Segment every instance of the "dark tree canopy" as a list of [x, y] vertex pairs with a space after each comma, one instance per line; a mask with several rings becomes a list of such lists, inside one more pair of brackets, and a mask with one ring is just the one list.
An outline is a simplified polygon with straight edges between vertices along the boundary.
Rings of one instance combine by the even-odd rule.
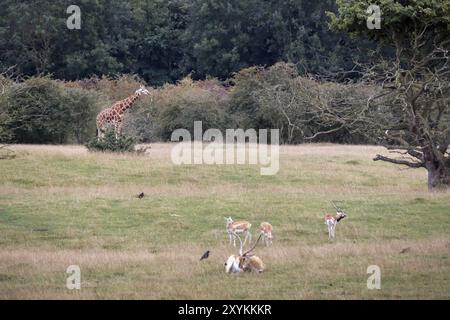
[[176, 81], [189, 73], [195, 78], [214, 76], [223, 79], [230, 77], [232, 73], [254, 65], [271, 65], [279, 61], [294, 63], [301, 72], [323, 73], [352, 69], [354, 59], [362, 59], [359, 49], [367, 47], [362, 41], [352, 40], [343, 33], [333, 33], [328, 30], [326, 11], [336, 11], [335, 0], [312, 1], [308, 0], [289, 0], [285, 1], [269, 0], [114, 0], [105, 1], [85, 0], [77, 1], [82, 16], [81, 30], [70, 30], [65, 26], [68, 15], [65, 10], [74, 1], [64, 0], [33, 0], [25, 2], [10, 0], [3, 0], [0, 15], [0, 73], [12, 66], [19, 75], [51, 74], [56, 78], [70, 80], [79, 79], [95, 75], [110, 75], [118, 73], [131, 73], [138, 74], [153, 85]]

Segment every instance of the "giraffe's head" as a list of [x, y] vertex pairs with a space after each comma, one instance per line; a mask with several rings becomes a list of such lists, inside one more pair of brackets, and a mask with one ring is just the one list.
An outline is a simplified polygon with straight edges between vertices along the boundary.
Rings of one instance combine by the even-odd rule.
[[151, 93], [142, 85], [141, 85], [139, 89], [135, 91], [135, 94], [139, 96], [142, 95], [147, 95]]

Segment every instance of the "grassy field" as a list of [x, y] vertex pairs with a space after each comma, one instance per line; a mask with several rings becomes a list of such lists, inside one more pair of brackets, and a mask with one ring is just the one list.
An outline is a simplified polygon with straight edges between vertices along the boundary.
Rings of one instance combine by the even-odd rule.
[[[384, 149], [369, 146], [313, 145], [280, 147], [280, 172], [274, 176], [260, 176], [258, 166], [212, 166], [208, 165], [176, 166], [170, 162], [171, 144], [154, 144], [145, 155], [90, 154], [81, 146], [11, 146], [18, 154], [16, 159], [0, 160], [0, 299], [40, 299], [44, 298], [81, 299], [292, 299], [413, 299], [450, 298], [450, 192], [431, 194], [426, 190], [426, 172], [422, 170], [409, 170], [386, 163], [371, 161], [372, 157]], [[256, 253], [266, 262], [267, 269], [263, 274], [225, 275], [223, 264], [228, 256], [238, 251], [229, 246], [225, 228], [225, 216], [251, 221], [255, 239], [259, 222], [267, 220], [274, 225], [274, 243], [272, 247], [257, 246]], [[350, 216], [337, 227], [335, 243], [329, 243], [323, 219], [324, 213], [333, 213], [330, 199], [339, 204]], [[81, 290], [67, 290], [65, 269], [70, 265], [78, 265], [81, 269]], [[378, 265], [381, 269], [381, 290], [367, 290], [368, 265]], [[199, 262], [200, 257], [207, 248], [211, 250], [210, 259]], [[141, 201], [135, 197], [142, 190], [146, 195]]]

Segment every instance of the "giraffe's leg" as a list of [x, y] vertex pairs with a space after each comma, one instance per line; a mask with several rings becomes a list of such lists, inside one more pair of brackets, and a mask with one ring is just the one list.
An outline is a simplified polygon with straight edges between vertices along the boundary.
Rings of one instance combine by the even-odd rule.
[[118, 138], [122, 133], [123, 124], [123, 120], [122, 118], [118, 118], [115, 123], [115, 127], [116, 139], [118, 139]]
[[120, 115], [118, 118], [117, 122], [118, 126], [118, 131], [117, 131], [119, 135], [122, 135], [123, 123], [123, 115]]
[[99, 140], [104, 138], [104, 132], [101, 127], [99, 128], [97, 128], [97, 139]]
[[119, 122], [115, 122], [114, 124], [114, 128], [115, 134], [116, 139], [118, 139], [120, 132], [119, 133], [120, 129], [120, 124]]

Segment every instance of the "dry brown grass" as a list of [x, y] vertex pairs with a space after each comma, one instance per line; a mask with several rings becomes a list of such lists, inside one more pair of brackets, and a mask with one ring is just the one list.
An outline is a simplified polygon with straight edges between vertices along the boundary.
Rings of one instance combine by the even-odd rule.
[[[0, 293], [0, 299], [21, 298], [32, 299], [79, 298], [88, 299], [106, 297], [94, 290], [100, 283], [105, 273], [117, 274], [118, 278], [124, 277], [126, 270], [142, 281], [142, 285], [130, 288], [130, 284], [124, 284], [123, 293], [109, 293], [105, 296], [136, 297], [154, 299], [167, 298], [168, 292], [174, 295], [170, 298], [181, 298], [185, 295], [195, 299], [206, 299], [211, 297], [208, 292], [211, 283], [205, 283], [210, 276], [212, 281], [222, 282], [228, 278], [244, 278], [245, 283], [256, 279], [250, 275], [224, 275], [221, 266], [225, 257], [236, 250], [227, 246], [216, 247], [207, 261], [198, 262], [198, 254], [203, 248], [186, 244], [167, 247], [162, 251], [154, 253], [145, 250], [126, 252], [120, 252], [108, 250], [38, 250], [28, 249], [10, 250], [0, 249], [0, 274], [15, 273], [20, 279], [57, 279], [61, 282], [26, 289], [15, 286], [5, 286]], [[289, 291], [276, 298], [317, 298], [320, 290], [312, 285], [315, 281], [319, 283], [326, 282], [336, 283], [347, 277], [350, 271], [355, 273], [361, 279], [365, 279], [365, 269], [372, 258], [387, 271], [384, 276], [389, 277], [400, 270], [405, 274], [413, 274], [419, 270], [427, 269], [428, 274], [441, 273], [442, 263], [424, 260], [421, 255], [443, 255], [448, 253], [450, 246], [450, 238], [440, 238], [420, 241], [394, 241], [387, 243], [362, 244], [342, 243], [311, 246], [260, 247], [256, 249], [269, 267], [264, 274], [257, 277], [268, 279], [285, 268], [298, 268], [307, 274], [299, 275], [294, 279], [304, 281], [304, 287], [298, 287], [295, 292]], [[64, 270], [74, 263], [82, 268], [82, 290], [76, 293], [64, 289]], [[228, 299], [233, 296], [232, 288], [224, 286], [213, 297]], [[369, 298], [372, 292], [363, 290], [362, 286], [354, 292], [340, 297], [357, 298], [359, 294]], [[194, 276], [193, 282], [186, 288], [184, 281]], [[405, 254], [400, 253], [404, 248], [411, 248]], [[328, 293], [323, 297], [332, 297], [333, 291]], [[269, 287], [275, 287], [275, 283], [268, 283]]]

